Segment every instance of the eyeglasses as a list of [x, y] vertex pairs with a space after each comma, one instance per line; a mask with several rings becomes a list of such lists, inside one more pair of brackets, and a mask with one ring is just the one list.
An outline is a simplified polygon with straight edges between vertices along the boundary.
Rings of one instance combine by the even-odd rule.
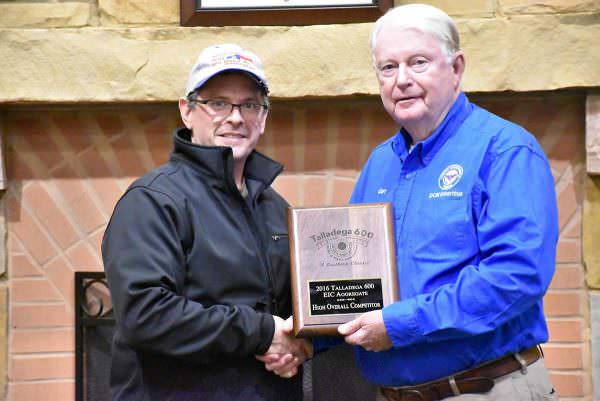
[[267, 105], [250, 102], [246, 102], [238, 104], [223, 100], [217, 100], [211, 99], [205, 100], [193, 99], [193, 102], [206, 105], [216, 116], [223, 117], [227, 116], [233, 112], [234, 107], [238, 107], [243, 118], [247, 120], [252, 120], [258, 118], [260, 114], [268, 109]]

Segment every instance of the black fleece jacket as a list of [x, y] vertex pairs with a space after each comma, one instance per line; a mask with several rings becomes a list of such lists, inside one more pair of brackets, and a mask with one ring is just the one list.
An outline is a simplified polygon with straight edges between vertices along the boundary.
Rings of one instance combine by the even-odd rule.
[[294, 400], [300, 398], [299, 379], [284, 380], [265, 370], [263, 364], [255, 360], [254, 355], [264, 353], [270, 345], [274, 330], [272, 314], [287, 318], [291, 312], [286, 203], [269, 185], [282, 170], [281, 165], [255, 151], [248, 157], [244, 173], [248, 194], [245, 200], [236, 188], [232, 174], [233, 161], [231, 149], [222, 147], [204, 147], [190, 143], [190, 130], [180, 129], [174, 134], [174, 149], [168, 162], [134, 182], [118, 202], [103, 238], [102, 253], [117, 322], [112, 354], [111, 387], [116, 401], [177, 400]]

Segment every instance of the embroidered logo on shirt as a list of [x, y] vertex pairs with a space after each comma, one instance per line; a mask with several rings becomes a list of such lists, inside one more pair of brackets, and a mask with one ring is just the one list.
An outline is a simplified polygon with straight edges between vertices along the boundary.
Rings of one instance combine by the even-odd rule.
[[445, 191], [450, 189], [454, 187], [460, 180], [463, 174], [463, 168], [458, 164], [452, 164], [444, 169], [440, 175], [438, 179], [438, 184], [441, 190]]
[[458, 164], [452, 164], [445, 168], [440, 175], [438, 179], [438, 186], [443, 191], [437, 192], [430, 192], [428, 196], [429, 199], [449, 198], [463, 198], [463, 192], [456, 190], [448, 191], [457, 185], [461, 179], [463, 174], [463, 168]]
[[380, 195], [385, 195], [387, 193], [387, 189], [385, 188], [380, 188], [377, 190], [377, 194]]

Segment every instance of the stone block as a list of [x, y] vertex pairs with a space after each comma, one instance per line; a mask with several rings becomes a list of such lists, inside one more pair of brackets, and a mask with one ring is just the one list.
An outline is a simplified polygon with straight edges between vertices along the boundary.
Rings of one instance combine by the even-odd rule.
[[[426, 3], [441, 9], [451, 16], [487, 17], [491, 17], [494, 15], [495, 5], [493, 0], [464, 0], [460, 1], [448, 0], [431, 0]], [[395, 0], [393, 5], [398, 6], [413, 3], [422, 3], [422, 1], [404, 0]]]
[[[319, 93], [335, 96], [351, 92], [376, 93], [377, 87], [370, 65], [368, 46], [369, 24], [352, 24], [340, 30], [340, 26], [244, 28], [172, 28], [88, 29], [84, 31], [66, 30], [0, 30], [0, 58], [3, 72], [0, 76], [0, 102], [14, 100], [18, 102], [34, 98], [44, 101], [81, 101], [104, 102], [135, 101], [174, 101], [183, 94], [186, 77], [199, 51], [207, 45], [222, 42], [235, 42], [259, 52], [265, 62], [273, 97], [298, 97]], [[340, 31], [347, 37], [340, 42]], [[24, 59], [33, 61], [26, 64], [19, 61]], [[348, 60], [340, 65], [339, 57]]]
[[586, 106], [586, 136], [587, 168], [587, 172], [591, 174], [600, 174], [600, 94], [587, 95]]
[[[600, 14], [570, 14], [568, 15], [534, 15], [514, 16], [510, 18], [474, 19], [459, 21], [458, 27], [462, 38], [462, 48], [466, 55], [466, 69], [463, 88], [467, 91], [487, 91], [483, 88], [493, 88], [497, 91], [511, 90], [516, 91], [552, 90], [564, 87], [561, 82], [570, 82], [573, 87], [582, 86], [577, 83], [588, 79], [581, 76], [600, 76], [600, 52], [589, 50], [598, 47], [597, 42], [600, 35]], [[590, 87], [596, 87], [599, 80]], [[572, 60], [583, 60], [576, 63]]]
[[[188, 72], [198, 53], [205, 46], [221, 42], [235, 42], [258, 52], [263, 59], [273, 98], [300, 98], [310, 96], [347, 96], [359, 94], [378, 95], [378, 87], [372, 68], [368, 42], [372, 23], [338, 25], [246, 27], [165, 27], [143, 28], [32, 29], [28, 30], [0, 29], [0, 56], [2, 73], [0, 77], [0, 102], [143, 102], [174, 101], [182, 94]], [[538, 91], [577, 87], [596, 87], [600, 81], [600, 52], [589, 51], [597, 46], [597, 39], [600, 35], [600, 14], [516, 16], [511, 18], [471, 18], [458, 21], [467, 63], [463, 87], [467, 92]]]
[[498, 0], [499, 6], [501, 12], [505, 14], [519, 14], [560, 13], [596, 12], [600, 10], [600, 3], [596, 0]]
[[583, 237], [582, 242], [584, 263], [586, 267], [586, 282], [588, 286], [594, 289], [600, 289], [600, 247], [598, 247], [598, 238], [600, 238], [600, 176], [587, 176], [585, 180], [585, 196], [583, 208]]
[[[4, 150], [5, 146], [4, 142], [6, 137], [6, 129], [4, 125], [4, 117], [2, 113], [0, 113], [0, 190], [4, 190], [7, 188], [6, 171], [6, 164], [3, 156], [7, 153]], [[0, 222], [0, 226], [4, 226], [3, 222]]]
[[6, 257], [7, 244], [6, 209], [4, 209], [4, 202], [3, 200], [8, 181], [7, 182], [5, 171], [5, 164], [4, 155], [6, 154], [4, 141], [6, 137], [6, 132], [4, 126], [3, 116], [0, 112], [0, 192], [0, 206], [4, 212], [0, 214], [0, 277], [4, 276], [7, 270], [7, 255]]
[[119, 0], [99, 0], [98, 5], [101, 25], [109, 26], [134, 24], [139, 25], [174, 24], [179, 24], [179, 1], [143, 0], [131, 0], [127, 1]]
[[2, 2], [0, 5], [0, 28], [46, 28], [69, 27], [81, 27], [89, 24], [90, 16], [90, 6], [88, 2], [60, 2], [56, 3], [44, 2], [31, 2], [25, 3], [17, 2], [13, 3]]

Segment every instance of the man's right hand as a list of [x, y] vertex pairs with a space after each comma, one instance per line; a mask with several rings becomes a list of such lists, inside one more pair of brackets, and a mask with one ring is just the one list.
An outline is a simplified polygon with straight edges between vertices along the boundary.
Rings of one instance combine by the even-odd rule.
[[291, 317], [284, 321], [283, 319], [277, 316], [273, 316], [275, 324], [275, 330], [271, 345], [264, 355], [257, 355], [256, 358], [265, 363], [265, 368], [284, 378], [290, 378], [297, 374], [299, 366], [307, 359], [312, 358], [313, 354], [313, 350], [312, 343], [304, 339], [298, 339], [293, 336], [293, 323]]

